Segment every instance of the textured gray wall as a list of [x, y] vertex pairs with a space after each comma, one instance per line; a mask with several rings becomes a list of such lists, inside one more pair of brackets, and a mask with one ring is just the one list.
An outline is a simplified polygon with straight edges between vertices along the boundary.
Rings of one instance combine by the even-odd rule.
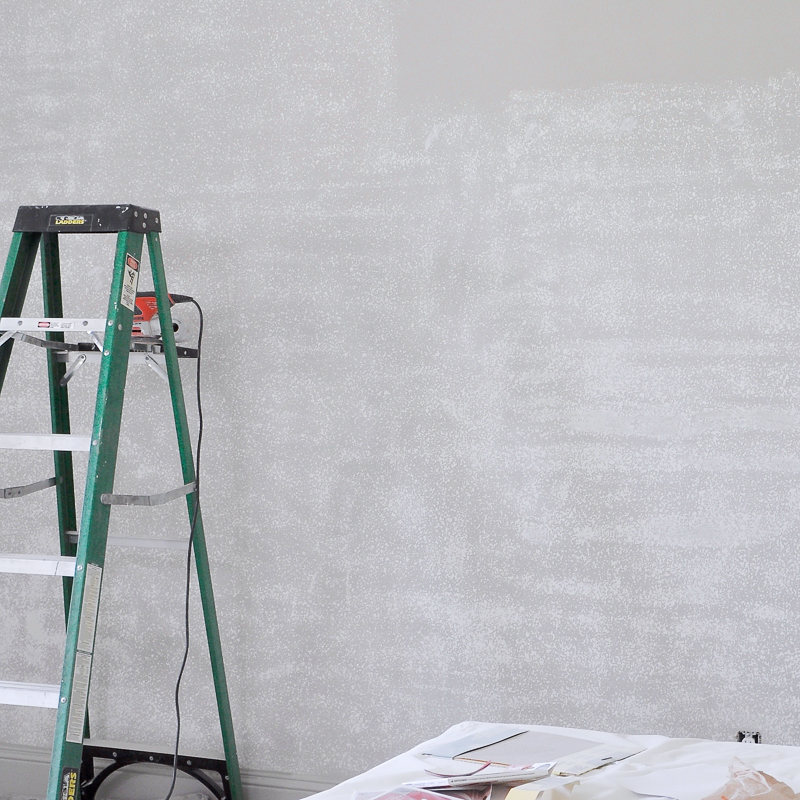
[[[240, 750], [245, 766], [310, 773], [352, 774], [466, 717], [729, 739], [741, 727], [758, 727], [771, 742], [800, 743], [797, 686], [800, 345], [799, 79], [793, 74], [722, 84], [620, 84], [557, 92], [535, 89], [475, 100], [417, 93], [408, 57], [409, 6], [375, 0], [101, 4], [36, 1], [4, 5], [0, 52], [0, 221], [9, 231], [17, 205], [52, 202], [135, 202], [162, 210], [166, 264], [173, 289], [195, 295], [206, 308], [204, 506]], [[181, 558], [174, 554], [115, 551], [109, 554], [91, 709], [97, 737], [168, 744], [172, 736], [171, 693], [181, 654]], [[61, 641], [58, 588], [44, 579], [0, 576], [0, 678], [57, 682]], [[179, 482], [162, 385], [151, 373], [132, 372], [118, 490], [159, 491]], [[82, 237], [64, 243], [65, 270], [74, 269], [67, 300], [73, 314], [102, 314], [111, 241]], [[20, 348], [3, 397], [2, 431], [46, 429], [44, 364]], [[2, 550], [42, 552], [54, 543], [52, 497], [42, 494], [1, 507]], [[218, 739], [199, 626], [185, 692], [187, 748], [211, 747]], [[165, 509], [118, 511], [112, 532], [169, 534], [187, 527], [179, 504]], [[51, 739], [52, 712], [0, 708], [1, 738], [43, 745]], [[48, 456], [0, 454], [4, 486], [45, 476]], [[88, 430], [94, 378], [89, 369], [74, 382], [75, 430]]]

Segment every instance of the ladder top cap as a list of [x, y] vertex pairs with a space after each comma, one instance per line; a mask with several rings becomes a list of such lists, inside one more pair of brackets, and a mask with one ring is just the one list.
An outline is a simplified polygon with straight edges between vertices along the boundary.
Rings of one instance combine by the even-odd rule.
[[161, 216], [159, 211], [132, 205], [53, 205], [51, 206], [20, 206], [13, 228], [14, 232], [59, 233], [111, 233], [125, 231], [141, 233], [161, 232]]

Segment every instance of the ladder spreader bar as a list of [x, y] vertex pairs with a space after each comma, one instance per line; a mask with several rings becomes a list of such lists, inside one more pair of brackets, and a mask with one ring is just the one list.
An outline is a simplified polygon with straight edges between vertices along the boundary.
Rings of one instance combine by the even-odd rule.
[[65, 333], [83, 333], [104, 331], [108, 324], [106, 319], [72, 318], [35, 318], [1, 317], [0, 322], [0, 331], [21, 331], [25, 332], [38, 331], [53, 331]]
[[164, 504], [194, 492], [196, 485], [194, 481], [170, 491], [158, 494], [146, 495], [129, 495], [105, 493], [101, 494], [100, 502], [105, 505], [129, 505], [152, 506]]
[[0, 449], [46, 450], [55, 451], [90, 451], [91, 436], [72, 434], [0, 434]]
[[24, 343], [59, 352], [70, 351], [77, 351], [81, 349], [79, 344], [56, 341], [50, 341], [18, 331], [7, 331], [6, 334], [11, 334], [16, 340]]
[[17, 554], [0, 554], [0, 572], [5, 573], [74, 577], [76, 557], [64, 556]]
[[58, 685], [30, 684], [16, 682], [0, 681], [0, 704], [50, 708], [57, 708], [59, 704], [60, 687]]
[[[60, 350], [62, 343], [58, 343], [59, 349], [54, 348], [56, 361], [71, 364], [85, 356], [85, 363], [98, 364], [102, 359], [102, 351], [94, 350], [71, 350], [67, 348]], [[133, 349], [129, 353], [129, 364], [147, 364], [146, 359], [152, 359], [160, 366], [165, 367], [165, 358], [163, 353], [138, 350]], [[192, 348], [178, 348], [178, 358], [197, 358], [197, 350]], [[132, 340], [132, 346], [136, 341]]]
[[30, 494], [56, 485], [57, 481], [56, 477], [52, 477], [47, 479], [21, 486], [11, 487], [0, 489], [0, 499], [10, 499]]

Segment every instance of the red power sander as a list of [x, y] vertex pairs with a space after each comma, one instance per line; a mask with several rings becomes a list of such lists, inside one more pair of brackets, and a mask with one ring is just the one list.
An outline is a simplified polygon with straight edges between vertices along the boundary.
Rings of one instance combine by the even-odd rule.
[[[134, 315], [132, 331], [132, 336], [137, 337], [139, 341], [161, 341], [161, 327], [158, 315], [156, 296], [154, 292], [137, 293], [135, 300], [136, 309]], [[173, 330], [176, 343], [185, 342], [189, 337], [189, 331], [180, 318], [172, 316]], [[184, 295], [168, 294], [170, 308], [179, 303], [191, 302], [192, 298]]]

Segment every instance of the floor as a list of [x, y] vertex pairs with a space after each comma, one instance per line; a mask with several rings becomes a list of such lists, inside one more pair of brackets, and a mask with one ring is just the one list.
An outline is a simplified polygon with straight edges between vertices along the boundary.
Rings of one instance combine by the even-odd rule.
[[[0, 796], [0, 800], [44, 800], [44, 798], [39, 797], [35, 797], [31, 795], [24, 795], [15, 794], [11, 795], [4, 795]], [[194, 793], [189, 795], [173, 796], [172, 800], [211, 800], [207, 795], [200, 793]], [[98, 800], [113, 800], [110, 798], [98, 798]]]

